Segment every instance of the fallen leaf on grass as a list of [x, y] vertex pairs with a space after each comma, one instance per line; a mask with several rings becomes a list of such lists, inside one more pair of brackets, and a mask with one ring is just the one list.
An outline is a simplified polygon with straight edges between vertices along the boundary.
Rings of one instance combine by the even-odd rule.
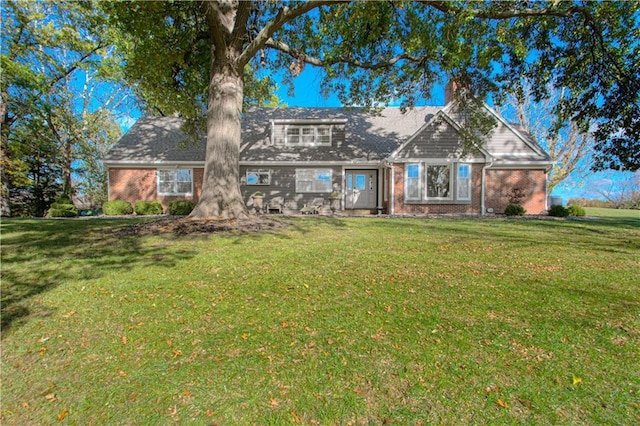
[[61, 413], [57, 416], [58, 421], [62, 421], [63, 420], [68, 416], [69, 412], [66, 408], [64, 409], [63, 409]]
[[573, 377], [573, 386], [577, 386], [578, 384], [582, 383], [582, 378], [574, 376]]
[[279, 405], [279, 400], [275, 398], [272, 398], [270, 401], [270, 405], [274, 407], [280, 406]]
[[507, 402], [500, 400], [502, 399], [497, 399], [496, 404], [501, 407], [504, 408], [509, 408], [509, 406]]
[[50, 393], [50, 394], [45, 395], [45, 399], [50, 402], [55, 400], [56, 398], [54, 393]]
[[295, 423], [301, 423], [301, 421], [300, 416], [296, 413], [292, 411], [291, 413], [290, 413], [293, 418]]

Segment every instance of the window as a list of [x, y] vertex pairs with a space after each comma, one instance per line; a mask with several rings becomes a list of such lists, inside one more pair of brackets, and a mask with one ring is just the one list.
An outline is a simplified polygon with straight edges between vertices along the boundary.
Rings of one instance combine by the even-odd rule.
[[451, 188], [451, 165], [428, 165], [426, 178], [427, 184], [427, 199], [452, 199]]
[[286, 133], [286, 144], [289, 144], [296, 145], [300, 143], [300, 130], [302, 130], [298, 127], [291, 127], [291, 126], [287, 128]]
[[304, 193], [323, 192], [330, 193], [332, 190], [332, 169], [296, 169], [296, 192]]
[[331, 128], [327, 126], [323, 127], [318, 127], [316, 128], [317, 134], [316, 142], [320, 145], [331, 145]]
[[177, 169], [173, 170], [158, 170], [157, 176], [158, 178], [158, 195], [191, 195], [193, 190], [192, 170], [188, 169]]
[[286, 133], [285, 144], [290, 145], [331, 145], [331, 126], [295, 126], [291, 125], [286, 127]]
[[406, 169], [405, 189], [406, 199], [409, 200], [417, 200], [421, 199], [421, 177], [420, 164], [407, 164]]
[[471, 200], [471, 166], [468, 164], [458, 164], [457, 171], [457, 200]]
[[270, 185], [271, 170], [247, 170], [246, 175], [246, 185]]

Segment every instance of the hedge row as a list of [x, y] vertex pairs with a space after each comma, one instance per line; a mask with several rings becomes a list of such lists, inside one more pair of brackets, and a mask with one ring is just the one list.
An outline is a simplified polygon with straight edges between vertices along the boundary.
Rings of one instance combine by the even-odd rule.
[[[134, 207], [129, 202], [122, 200], [111, 200], [113, 201], [108, 201], [103, 204], [103, 211], [105, 215], [132, 215], [134, 212], [138, 215], [159, 215], [165, 213], [161, 203], [157, 201], [140, 201], [135, 203]], [[174, 200], [169, 203], [167, 213], [171, 215], [186, 215], [190, 214], [194, 207], [194, 203], [188, 200]]]

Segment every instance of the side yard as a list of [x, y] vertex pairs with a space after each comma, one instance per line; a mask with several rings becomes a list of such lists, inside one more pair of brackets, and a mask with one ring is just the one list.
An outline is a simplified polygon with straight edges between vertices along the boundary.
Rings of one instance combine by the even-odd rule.
[[496, 424], [529, 422], [536, 424], [635, 424], [640, 422], [640, 220], [632, 216], [602, 220], [330, 218], [287, 218], [288, 227], [248, 234], [134, 236], [120, 230], [132, 220], [3, 220], [1, 225], [2, 251], [2, 424], [153, 424]]

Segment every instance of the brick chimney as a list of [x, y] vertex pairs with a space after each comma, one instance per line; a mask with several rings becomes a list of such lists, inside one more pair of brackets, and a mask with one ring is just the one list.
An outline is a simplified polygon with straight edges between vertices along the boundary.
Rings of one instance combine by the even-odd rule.
[[459, 88], [458, 84], [453, 80], [449, 80], [445, 87], [445, 105], [447, 105], [453, 101], [454, 99], [454, 94]]

